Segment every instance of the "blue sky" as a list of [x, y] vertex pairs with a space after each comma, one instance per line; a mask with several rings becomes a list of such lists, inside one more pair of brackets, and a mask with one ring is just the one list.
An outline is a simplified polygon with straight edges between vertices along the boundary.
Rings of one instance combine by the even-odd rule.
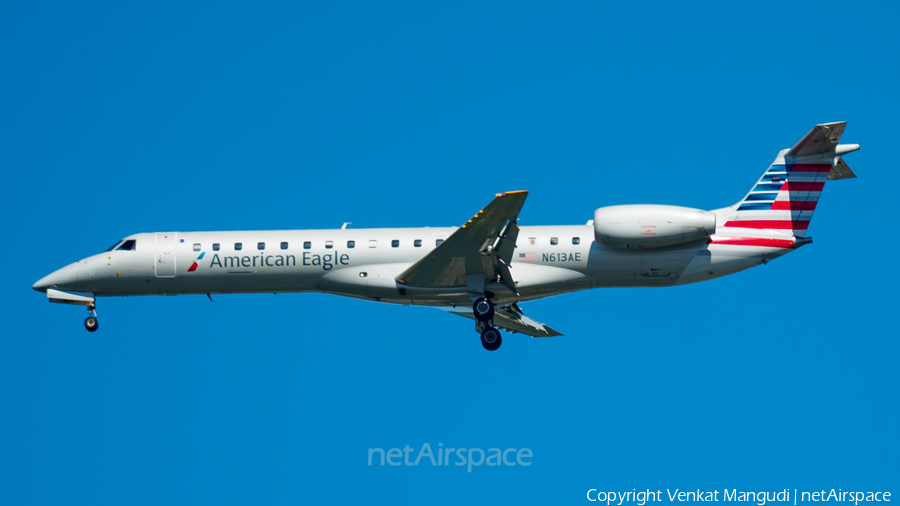
[[[0, 502], [8, 504], [306, 503], [565, 503], [583, 501], [587, 489], [858, 489], [898, 491], [898, 343], [895, 262], [897, 69], [897, 7], [887, 3], [612, 4], [468, 3], [287, 3], [263, 7], [231, 2], [146, 4], [6, 2], [0, 9], [0, 112], [5, 330], [0, 345]], [[707, 283], [670, 289], [596, 290], [525, 304], [527, 313], [567, 334], [543, 341], [510, 335], [497, 353], [484, 352], [469, 321], [429, 309], [391, 306], [324, 295], [278, 295], [101, 299], [99, 332], [87, 334], [80, 308], [51, 305], [29, 286], [48, 272], [101, 250], [130, 233], [183, 230], [266, 229], [457, 225], [503, 190], [532, 190], [520, 218], [523, 225], [582, 224], [601, 205], [659, 203], [713, 209], [739, 200], [781, 148], [789, 147], [816, 123], [849, 120], [843, 141], [863, 144], [847, 161], [860, 178], [828, 185], [809, 232], [816, 242], [766, 266]], [[530, 467], [368, 467], [367, 449], [422, 446], [532, 449]]]

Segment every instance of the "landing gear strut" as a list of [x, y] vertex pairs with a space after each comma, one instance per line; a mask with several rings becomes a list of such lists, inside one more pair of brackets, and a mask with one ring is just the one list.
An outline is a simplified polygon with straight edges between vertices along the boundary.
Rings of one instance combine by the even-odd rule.
[[99, 327], [96, 310], [94, 305], [87, 306], [89, 315], [84, 322], [85, 328], [90, 332], [95, 332]]

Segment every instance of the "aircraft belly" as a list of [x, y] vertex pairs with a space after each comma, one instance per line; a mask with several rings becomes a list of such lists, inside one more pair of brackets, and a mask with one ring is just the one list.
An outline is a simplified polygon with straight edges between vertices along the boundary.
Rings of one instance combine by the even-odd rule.
[[514, 263], [511, 271], [516, 282], [516, 289], [522, 298], [534, 298], [591, 288], [593, 283], [591, 279], [582, 272], [567, 268], [535, 264]]
[[401, 263], [376, 264], [356, 266], [331, 272], [321, 277], [315, 284], [316, 289], [323, 292], [350, 297], [409, 304], [413, 301], [407, 288], [398, 285], [394, 278], [412, 264], [405, 262]]
[[595, 242], [591, 250], [588, 275], [594, 280], [594, 287], [621, 287], [670, 286], [683, 283], [682, 278], [686, 272], [702, 272], [710, 262], [710, 253], [705, 242], [698, 241], [693, 243], [657, 248], [632, 248], [608, 247]]
[[593, 287], [635, 286], [634, 274], [641, 271], [641, 252], [636, 250], [608, 247], [593, 241], [589, 254], [586, 273], [593, 281]]
[[300, 292], [315, 291], [313, 278], [305, 279], [301, 276], [285, 276], [219, 275], [206, 277], [193, 277], [189, 279], [173, 278], [145, 278], [135, 279], [119, 284], [114, 281], [109, 282], [101, 289], [93, 290], [98, 296], [139, 295], [229, 293], [255, 293]]
[[742, 271], [778, 257], [792, 250], [784, 248], [775, 248], [734, 245], [714, 245], [710, 245], [704, 255], [699, 254], [687, 267], [678, 281], [678, 285], [698, 282], [720, 277]]

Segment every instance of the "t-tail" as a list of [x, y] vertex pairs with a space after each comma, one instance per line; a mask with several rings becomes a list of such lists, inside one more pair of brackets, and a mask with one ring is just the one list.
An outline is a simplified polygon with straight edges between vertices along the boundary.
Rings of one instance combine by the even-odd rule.
[[718, 217], [717, 242], [729, 242], [741, 240], [746, 244], [754, 242], [783, 247], [796, 247], [811, 241], [805, 237], [826, 182], [832, 180], [855, 178], [856, 176], [843, 160], [841, 156], [859, 149], [859, 144], [839, 144], [846, 122], [818, 124], [791, 148], [780, 151], [774, 161], [745, 197], [739, 202], [727, 208], [715, 211]]

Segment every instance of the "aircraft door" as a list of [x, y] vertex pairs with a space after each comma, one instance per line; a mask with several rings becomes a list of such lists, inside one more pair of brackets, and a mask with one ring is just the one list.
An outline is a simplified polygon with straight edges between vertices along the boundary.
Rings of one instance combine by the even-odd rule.
[[171, 278], [175, 277], [176, 269], [176, 255], [177, 233], [157, 233], [156, 238], [155, 263], [154, 267], [156, 278]]

